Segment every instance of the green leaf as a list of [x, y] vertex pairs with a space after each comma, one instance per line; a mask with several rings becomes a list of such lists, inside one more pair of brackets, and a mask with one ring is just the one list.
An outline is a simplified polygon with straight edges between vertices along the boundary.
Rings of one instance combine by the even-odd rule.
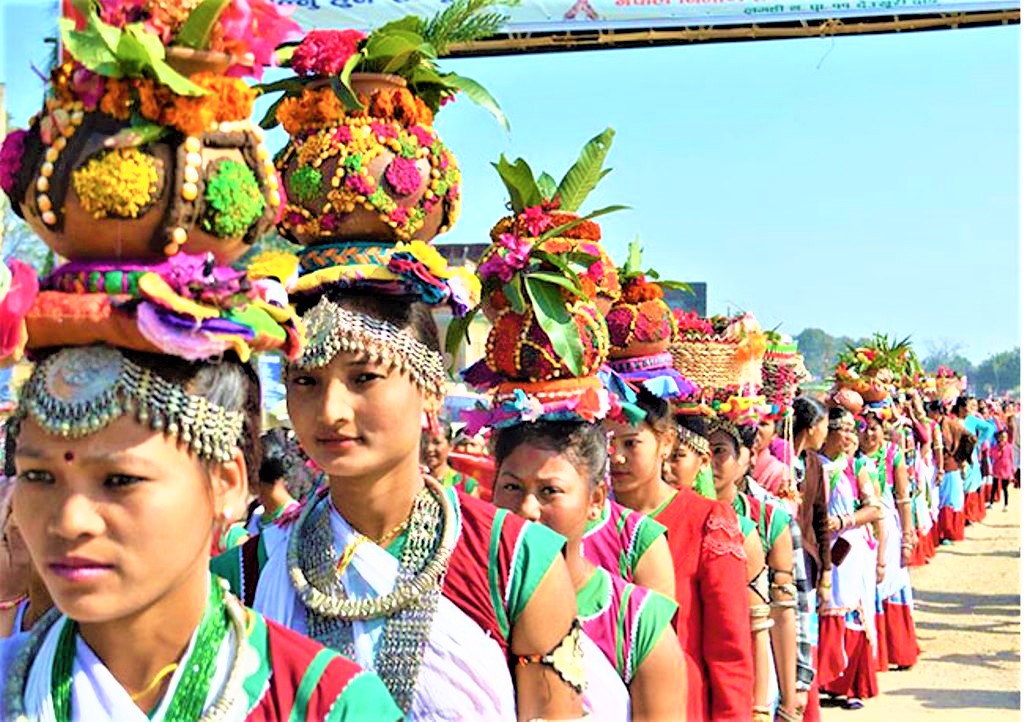
[[200, 50], [208, 50], [211, 30], [231, 0], [204, 0], [192, 10], [189, 16], [176, 35], [174, 44]]
[[602, 167], [610, 149], [614, 133], [613, 128], [607, 128], [604, 132], [590, 140], [584, 147], [578, 159], [565, 175], [559, 185], [557, 193], [561, 200], [561, 210], [568, 212], [576, 212], [604, 175]]
[[656, 284], [664, 289], [677, 290], [685, 292], [692, 295], [693, 291], [692, 287], [688, 283], [676, 281], [658, 281]]
[[367, 39], [364, 50], [367, 61], [372, 62], [384, 61], [386, 63], [392, 60], [395, 56], [417, 52], [433, 53], [432, 49], [424, 43], [423, 37], [414, 32], [397, 30], [386, 33], [375, 33]]
[[278, 125], [278, 121], [276, 117], [277, 110], [287, 97], [285, 94], [279, 98], [273, 103], [259, 122], [259, 126], [266, 130], [270, 130]]
[[583, 297], [583, 290], [577, 275], [575, 284], [572, 278], [552, 272], [544, 271], [536, 271], [527, 274], [526, 279], [535, 279], [547, 283], [553, 284], [565, 289], [577, 296]]
[[62, 42], [66, 50], [85, 67], [97, 73], [98, 67], [117, 62], [114, 53], [101, 36], [93, 32], [74, 30], [74, 22], [67, 18], [62, 18], [59, 22]]
[[502, 290], [506, 298], [509, 302], [514, 312], [519, 313], [523, 313], [526, 308], [526, 301], [523, 293], [521, 277], [517, 274], [510, 282], [503, 285]]
[[553, 177], [546, 172], [542, 172], [537, 179], [537, 184], [542, 196], [545, 200], [549, 201], [554, 197], [557, 192], [557, 183]]
[[584, 216], [551, 229], [550, 229], [540, 236], [537, 242], [539, 244], [551, 238], [557, 237], [586, 221], [617, 211], [629, 209], [629, 206], [621, 205], [616, 205], [603, 208]]
[[279, 66], [288, 67], [290, 66], [291, 60], [298, 45], [298, 43], [287, 43], [279, 46], [274, 50], [273, 54], [276, 61]]
[[453, 366], [460, 346], [463, 340], [468, 340], [468, 331], [479, 309], [479, 305], [469, 311], [465, 316], [452, 318], [447, 328], [445, 342], [445, 350], [451, 355]]
[[145, 69], [152, 67], [155, 62], [162, 59], [164, 50], [158, 39], [159, 55], [152, 54], [152, 47], [139, 38], [139, 32], [145, 33], [141, 26], [129, 25], [122, 34], [115, 52], [116, 57], [125, 75], [132, 77], [141, 75]]
[[498, 162], [492, 164], [499, 174], [509, 193], [512, 209], [515, 214], [521, 213], [525, 208], [538, 205], [542, 202], [542, 196], [533, 175], [533, 171], [525, 160], [521, 158], [516, 159], [515, 163], [509, 163], [503, 153]]
[[[572, 257], [573, 254], [554, 254], [537, 250], [535, 247], [531, 252], [531, 256], [541, 261], [541, 263], [555, 267], [577, 287], [581, 290], [582, 286], [578, 272], [573, 269], [571, 264], [577, 262]], [[589, 267], [589, 264], [578, 264], [585, 268]]]
[[99, 16], [97, 11], [98, 7], [97, 3], [90, 2], [88, 5], [88, 11], [82, 11], [87, 20], [87, 25], [86, 32], [94, 33], [98, 35], [112, 52], [114, 52], [119, 42], [122, 30], [114, 26], [103, 21]]
[[163, 60], [157, 60], [152, 65], [151, 69], [157, 80], [166, 85], [179, 95], [196, 96], [206, 95], [210, 92], [194, 83], [186, 77], [177, 72]]
[[565, 363], [572, 375], [577, 376], [582, 375], [583, 357], [583, 344], [558, 286], [540, 280], [527, 277], [525, 283], [538, 323], [551, 341], [553, 350]]
[[339, 77], [332, 77], [330, 82], [332, 89], [348, 110], [358, 110], [363, 108], [363, 107], [353, 89]]
[[288, 94], [293, 94], [298, 95], [306, 87], [306, 83], [302, 79], [293, 77], [280, 80], [271, 83], [259, 84], [252, 86], [260, 95], [283, 91]]
[[630, 276], [640, 275], [643, 273], [641, 265], [642, 263], [642, 244], [637, 236], [629, 243], [627, 260], [623, 268], [623, 275]]
[[492, 114], [506, 132], [510, 132], [510, 125], [507, 118], [492, 95], [481, 85], [474, 80], [451, 72], [443, 77], [449, 86], [465, 93], [466, 97]]

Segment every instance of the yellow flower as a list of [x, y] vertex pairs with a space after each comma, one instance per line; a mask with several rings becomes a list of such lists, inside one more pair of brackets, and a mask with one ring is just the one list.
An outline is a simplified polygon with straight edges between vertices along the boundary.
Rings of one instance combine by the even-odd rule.
[[268, 250], [260, 253], [253, 258], [248, 265], [247, 272], [250, 279], [275, 278], [284, 284], [298, 272], [299, 260], [294, 254], [283, 251]]

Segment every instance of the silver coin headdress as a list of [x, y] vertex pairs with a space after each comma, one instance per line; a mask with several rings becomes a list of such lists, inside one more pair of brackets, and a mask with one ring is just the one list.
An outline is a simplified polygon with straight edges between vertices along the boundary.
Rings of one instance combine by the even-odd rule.
[[244, 417], [241, 413], [227, 410], [203, 397], [188, 393], [178, 385], [135, 363], [117, 349], [109, 346], [89, 346], [62, 349], [38, 364], [24, 387], [11, 431], [16, 434], [21, 420], [31, 418], [49, 434], [70, 438], [79, 438], [99, 431], [125, 414], [132, 414], [139, 423], [177, 438], [202, 459], [224, 462], [231, 459], [242, 437]]
[[344, 308], [323, 296], [314, 307], [303, 316], [307, 340], [302, 357], [293, 365], [302, 371], [326, 367], [338, 354], [345, 352], [358, 354], [376, 363], [382, 363], [406, 375], [426, 394], [440, 396], [444, 394], [447, 377], [442, 356], [418, 340], [409, 332], [386, 321]]

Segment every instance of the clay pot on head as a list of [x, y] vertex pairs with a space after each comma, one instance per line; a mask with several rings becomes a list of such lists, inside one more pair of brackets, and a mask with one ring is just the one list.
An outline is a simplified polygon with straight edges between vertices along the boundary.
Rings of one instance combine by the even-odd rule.
[[37, 124], [23, 156], [20, 211], [33, 230], [59, 255], [74, 260], [131, 258], [137, 260], [159, 260], [178, 251], [213, 254], [224, 265], [238, 259], [254, 241], [271, 228], [280, 198], [273, 166], [262, 159], [268, 156], [259, 134], [248, 121], [226, 124], [197, 137], [171, 132], [155, 143], [113, 149], [107, 143], [130, 125], [100, 113], [71, 114], [76, 123], [44, 144]]
[[[549, 381], [574, 377], [572, 373], [554, 351], [550, 340], [535, 317], [530, 307], [521, 315], [507, 308], [498, 314], [486, 342], [486, 363], [491, 370], [510, 380], [529, 382]], [[591, 303], [578, 302], [569, 307], [573, 323], [584, 345], [582, 376], [595, 373], [607, 359], [608, 345], [607, 329], [601, 316]]]
[[[349, 114], [340, 123], [293, 137], [277, 162], [289, 202], [279, 227], [282, 234], [300, 244], [313, 245], [349, 240], [389, 243], [416, 239], [427, 241], [448, 230], [458, 217], [460, 174], [453, 154], [443, 146], [431, 126], [413, 125], [402, 121]], [[375, 92], [391, 92], [406, 88], [405, 80], [394, 75], [353, 73], [350, 84], [359, 96], [371, 97]]]
[[611, 343], [610, 357], [614, 359], [638, 357], [666, 353], [672, 341], [674, 328], [671, 310], [662, 299], [650, 299], [636, 303], [620, 302], [612, 307], [606, 316]]

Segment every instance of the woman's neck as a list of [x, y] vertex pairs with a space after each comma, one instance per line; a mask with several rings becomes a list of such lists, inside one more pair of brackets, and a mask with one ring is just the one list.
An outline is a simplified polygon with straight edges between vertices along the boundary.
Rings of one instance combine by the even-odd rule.
[[582, 556], [582, 543], [580, 537], [567, 542], [565, 557], [575, 591], [578, 592], [583, 589], [595, 571], [595, 566]]
[[801, 456], [806, 449], [805, 443], [806, 445], [807, 436], [806, 432], [802, 432], [794, 437], [793, 444], [795, 456]]
[[[173, 586], [165, 596], [141, 610], [122, 618], [103, 622], [79, 622], [79, 632], [83, 640], [102, 661], [121, 686], [131, 694], [143, 691], [166, 666], [180, 661], [203, 617], [209, 596], [210, 575], [208, 569], [209, 560], [207, 556], [184, 580]], [[150, 710], [158, 704], [166, 684], [156, 686], [152, 692], [135, 700], [141, 710]]]
[[716, 490], [716, 494], [717, 500], [730, 507], [738, 494], [737, 483], [730, 483]]
[[822, 455], [823, 454], [831, 460], [835, 460], [843, 453], [841, 445], [833, 445], [826, 441], [821, 450]]
[[411, 513], [414, 500], [424, 484], [417, 456], [413, 454], [384, 473], [372, 477], [350, 478], [330, 477], [330, 495], [335, 508], [356, 531], [371, 539], [380, 539], [408, 518]]
[[657, 509], [677, 491], [662, 480], [660, 476], [653, 481], [636, 488], [623, 494], [616, 494], [615, 500], [619, 503], [642, 514], [649, 514]]
[[263, 491], [261, 501], [266, 515], [271, 515], [275, 513], [280, 509], [294, 502], [293, 498], [289, 493], [283, 484], [273, 484], [270, 489]]

